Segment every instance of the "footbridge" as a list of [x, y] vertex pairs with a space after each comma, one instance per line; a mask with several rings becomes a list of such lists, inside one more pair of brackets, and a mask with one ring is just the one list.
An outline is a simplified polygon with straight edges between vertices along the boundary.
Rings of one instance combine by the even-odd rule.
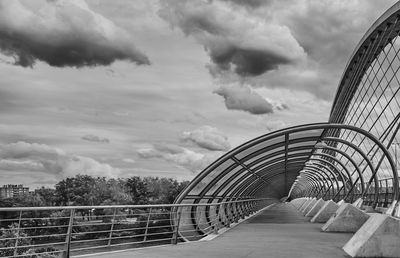
[[[30, 246], [42, 247], [42, 253], [61, 255], [65, 257], [94, 255], [100, 257], [323, 257], [400, 257], [400, 218], [398, 162], [400, 115], [399, 91], [400, 47], [400, 1], [384, 13], [365, 34], [351, 55], [339, 84], [328, 122], [300, 125], [268, 133], [243, 144], [227, 153], [211, 164], [194, 178], [192, 182], [181, 192], [174, 204], [157, 205], [31, 208], [0, 208], [0, 224], [9, 226], [8, 245], [0, 243], [0, 253], [5, 257], [25, 257]], [[83, 211], [97, 211], [95, 218], [85, 220]], [[58, 216], [47, 217], [40, 214], [46, 210], [58, 211]], [[33, 226], [26, 221], [40, 221]], [[164, 245], [161, 247], [148, 247], [154, 245]]]

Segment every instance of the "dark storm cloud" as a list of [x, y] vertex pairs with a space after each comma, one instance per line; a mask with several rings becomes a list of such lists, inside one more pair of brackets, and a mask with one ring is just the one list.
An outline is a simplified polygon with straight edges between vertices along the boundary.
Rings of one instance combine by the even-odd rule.
[[185, 34], [193, 36], [198, 42], [202, 44], [210, 56], [212, 63], [209, 67], [212, 75], [220, 75], [227, 71], [230, 71], [242, 77], [253, 76], [257, 76], [272, 70], [278, 69], [280, 65], [291, 64], [306, 57], [302, 48], [297, 42], [287, 27], [276, 24], [259, 16], [254, 15], [248, 10], [239, 5], [232, 5], [225, 1], [168, 1], [162, 2], [162, 7], [159, 13], [161, 17], [167, 21], [173, 26], [179, 27]]
[[279, 64], [287, 64], [292, 63], [290, 59], [286, 57], [278, 55], [272, 52], [259, 50], [248, 49], [244, 49], [238, 48], [233, 46], [232, 48], [228, 49], [228, 51], [218, 52], [218, 50], [210, 50], [210, 55], [213, 62], [217, 65], [219, 69], [226, 70], [230, 70], [232, 65], [235, 73], [241, 76], [255, 76], [260, 75], [267, 71], [278, 69]]
[[[117, 60], [125, 60], [140, 64], [150, 64], [147, 56], [135, 48], [132, 42], [132, 38], [123, 30], [104, 17], [90, 10], [88, 6], [83, 0], [71, 1], [42, 1], [38, 0], [30, 2], [28, 6], [17, 0], [5, 0], [0, 3], [0, 49], [3, 54], [14, 58], [14, 64], [25, 67], [33, 66], [36, 60], [45, 62], [52, 66], [61, 67], [67, 66], [74, 67], [108, 65]], [[32, 8], [31, 4], [37, 4], [36, 8]]]

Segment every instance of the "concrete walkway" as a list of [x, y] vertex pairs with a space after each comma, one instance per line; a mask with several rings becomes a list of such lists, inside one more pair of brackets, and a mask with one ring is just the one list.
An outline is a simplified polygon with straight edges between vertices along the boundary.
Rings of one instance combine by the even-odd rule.
[[210, 241], [187, 243], [176, 245], [149, 248], [137, 250], [133, 250], [109, 254], [96, 255], [96, 257], [105, 258], [126, 258], [130, 257], [153, 258], [201, 258], [205, 257], [232, 258], [264, 258], [268, 257], [275, 258], [289, 258], [293, 257], [300, 258], [315, 258], [348, 257], [342, 249], [345, 243], [351, 238], [352, 234], [336, 233], [326, 233], [319, 231], [322, 225], [309, 223], [291, 204], [279, 203], [265, 210], [258, 215], [244, 222], [214, 239]]

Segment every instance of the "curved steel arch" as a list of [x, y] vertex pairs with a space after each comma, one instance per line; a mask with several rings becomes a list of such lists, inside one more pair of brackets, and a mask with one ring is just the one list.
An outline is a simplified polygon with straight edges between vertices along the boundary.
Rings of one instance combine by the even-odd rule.
[[[397, 76], [400, 72], [400, 2], [394, 5], [375, 22], [363, 37], [351, 56], [339, 84], [330, 114], [329, 123], [320, 123], [297, 126], [276, 131], [251, 140], [232, 150], [214, 162], [199, 174], [181, 193], [175, 203], [221, 203], [226, 200], [236, 200], [269, 196], [279, 198], [289, 194], [293, 197], [334, 195], [334, 199], [344, 190], [344, 198], [358, 196], [371, 196], [369, 189], [373, 182], [374, 200], [369, 200], [373, 205], [377, 203], [381, 185], [379, 180], [392, 176], [393, 187], [392, 208], [399, 197], [399, 184], [397, 170], [391, 154], [397, 154], [393, 145], [400, 127], [400, 80]], [[208, 215], [204, 218], [199, 218], [197, 210], [193, 210], [189, 215], [194, 227], [199, 228], [202, 221], [209, 221]], [[239, 212], [243, 207], [233, 204], [224, 208], [228, 212]], [[322, 141], [327, 141], [328, 145], [319, 152], [317, 144]], [[316, 162], [315, 166], [306, 166], [309, 160]]]
[[[320, 161], [314, 166], [307, 166], [307, 162], [316, 155], [315, 150], [319, 148], [318, 143], [322, 141], [329, 131], [334, 130], [350, 131], [363, 137], [376, 144], [380, 150], [390, 162], [393, 176], [397, 176], [392, 158], [389, 153], [379, 140], [370, 133], [362, 129], [349, 125], [325, 123], [318, 123], [292, 127], [267, 134], [250, 141], [232, 150], [213, 163], [196, 177], [178, 197], [175, 203], [220, 203], [224, 201], [264, 197], [273, 197], [279, 199], [288, 195], [290, 187], [294, 182], [301, 171], [314, 174], [313, 186], [318, 188], [318, 195], [324, 196], [328, 193], [330, 197], [336, 196], [340, 188], [338, 177], [340, 174], [342, 185], [347, 184], [342, 173], [322, 163], [327, 163], [330, 155], [322, 153], [321, 158], [327, 158], [324, 162]], [[199, 209], [192, 209], [188, 218], [199, 233], [203, 234], [207, 227], [201, 226], [204, 221], [211, 223], [208, 215], [211, 211], [205, 210], [205, 219]], [[235, 213], [244, 208], [233, 204], [229, 208]], [[335, 147], [326, 146], [332, 152], [336, 151], [346, 154], [343, 150], [336, 150]], [[394, 196], [398, 197], [398, 191], [395, 191]], [[307, 179], [312, 180], [311, 174]], [[335, 159], [339, 156], [333, 155]]]
[[[398, 132], [400, 125], [399, 119], [400, 111], [400, 89], [399, 85], [400, 63], [400, 3], [398, 2], [391, 7], [380, 17], [375, 22], [368, 30], [357, 45], [353, 52], [340, 81], [332, 107], [330, 115], [329, 122], [334, 123], [341, 123], [353, 125], [364, 129], [374, 135], [390, 150], [392, 154], [396, 154], [395, 148], [392, 144], [398, 140]], [[387, 166], [387, 161], [381, 159], [383, 155], [374, 153], [373, 146], [362, 141], [356, 142], [354, 137], [348, 134], [338, 132], [336, 137], [352, 142], [367, 153], [373, 152], [371, 161], [378, 164], [376, 169]], [[377, 180], [385, 178], [378, 173], [375, 179], [375, 190], [380, 187]], [[368, 166], [364, 164], [363, 170]], [[399, 181], [395, 177], [394, 181]]]

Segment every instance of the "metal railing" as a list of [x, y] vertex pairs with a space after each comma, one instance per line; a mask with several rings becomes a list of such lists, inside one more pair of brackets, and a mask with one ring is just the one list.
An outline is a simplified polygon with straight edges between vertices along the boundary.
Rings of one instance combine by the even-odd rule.
[[251, 199], [247, 200], [213, 203], [187, 204], [137, 205], [105, 206], [83, 206], [0, 208], [0, 257], [64, 257], [117, 250], [168, 244], [175, 244], [186, 241], [187, 235], [195, 235], [199, 239], [210, 234], [217, 233], [220, 228], [227, 227], [232, 223], [253, 213], [271, 203], [264, 199]]

